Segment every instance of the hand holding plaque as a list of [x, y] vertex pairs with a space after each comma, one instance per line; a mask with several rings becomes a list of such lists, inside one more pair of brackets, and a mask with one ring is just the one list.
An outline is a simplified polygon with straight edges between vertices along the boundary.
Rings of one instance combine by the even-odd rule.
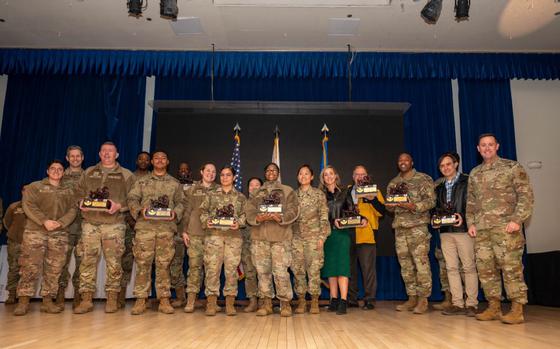
[[456, 226], [460, 219], [456, 213], [451, 203], [447, 203], [442, 207], [437, 208], [434, 215], [432, 215], [431, 220], [431, 224], [434, 229], [437, 229], [443, 226]]
[[404, 182], [402, 182], [397, 185], [393, 187], [389, 188], [387, 196], [385, 200], [387, 205], [396, 205], [405, 203], [409, 203], [408, 188], [407, 184]]
[[167, 195], [163, 195], [154, 200], [150, 200], [150, 206], [144, 210], [143, 213], [144, 218], [148, 220], [172, 220], [174, 217], [174, 213], [169, 207], [169, 199]]
[[351, 209], [342, 211], [342, 217], [338, 219], [338, 224], [341, 229], [350, 228], [360, 227], [362, 224], [362, 218], [356, 205]]
[[209, 219], [208, 223], [208, 227], [213, 228], [218, 228], [226, 230], [238, 228], [237, 220], [235, 218], [235, 212], [233, 204], [229, 204], [227, 205], [216, 209], [215, 215]]
[[109, 188], [105, 186], [94, 191], [90, 191], [89, 196], [83, 199], [81, 203], [80, 208], [88, 210], [97, 211], [108, 211], [111, 207], [111, 202], [109, 199]]
[[273, 192], [266, 196], [263, 200], [259, 207], [259, 212], [263, 214], [278, 214], [282, 215], [282, 207], [280, 194], [277, 192]]
[[376, 184], [372, 184], [371, 181], [370, 177], [366, 175], [360, 179], [357, 180], [357, 184], [355, 189], [356, 197], [360, 198], [361, 197], [375, 197], [377, 194], [377, 186]]

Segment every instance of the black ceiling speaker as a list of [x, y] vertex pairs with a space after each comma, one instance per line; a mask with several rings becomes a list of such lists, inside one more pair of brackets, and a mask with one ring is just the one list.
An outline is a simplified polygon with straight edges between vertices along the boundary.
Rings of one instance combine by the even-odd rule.
[[177, 0], [161, 0], [160, 3], [160, 18], [175, 20], [177, 17], [178, 13]]
[[455, 0], [455, 16], [457, 22], [470, 19], [469, 18], [470, 0]]
[[435, 24], [438, 20], [441, 13], [442, 7], [442, 0], [428, 0], [427, 4], [424, 7], [421, 12], [421, 17], [429, 24]]

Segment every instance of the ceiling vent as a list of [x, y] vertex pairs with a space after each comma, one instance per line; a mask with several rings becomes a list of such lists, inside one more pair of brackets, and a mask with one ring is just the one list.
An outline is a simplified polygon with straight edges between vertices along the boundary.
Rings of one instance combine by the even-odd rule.
[[391, 0], [213, 0], [213, 4], [216, 6], [247, 6], [270, 7], [366, 7], [387, 6], [391, 6]]
[[328, 36], [357, 36], [358, 27], [360, 22], [360, 18], [329, 18], [328, 23]]
[[176, 35], [188, 35], [203, 34], [204, 32], [202, 27], [201, 22], [199, 17], [180, 17], [173, 21], [169, 21], [172, 28]]

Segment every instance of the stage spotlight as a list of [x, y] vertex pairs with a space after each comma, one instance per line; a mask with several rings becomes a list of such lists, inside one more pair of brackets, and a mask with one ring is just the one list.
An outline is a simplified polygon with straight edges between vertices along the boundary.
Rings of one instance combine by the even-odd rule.
[[458, 22], [464, 20], [468, 20], [469, 16], [470, 0], [455, 0], [455, 13], [456, 21]]
[[421, 12], [421, 17], [429, 24], [435, 24], [439, 18], [442, 8], [442, 0], [428, 0], [427, 4], [424, 7]]
[[142, 11], [146, 9], [147, 7], [147, 0], [145, 6], [143, 0], [128, 0], [127, 3], [129, 17], [130, 16], [138, 18], [142, 16]]
[[177, 0], [161, 0], [160, 3], [160, 18], [175, 20], [177, 17], [178, 13]]

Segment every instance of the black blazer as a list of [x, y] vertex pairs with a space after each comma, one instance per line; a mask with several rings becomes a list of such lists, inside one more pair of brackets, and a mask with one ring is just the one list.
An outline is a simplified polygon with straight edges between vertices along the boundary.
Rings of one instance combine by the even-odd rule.
[[[440, 233], [460, 232], [467, 232], [466, 211], [468, 179], [468, 175], [461, 173], [457, 181], [452, 189], [451, 201], [456, 213], [459, 213], [463, 219], [463, 223], [460, 227], [448, 226], [442, 226], [440, 229]], [[438, 208], [443, 208], [447, 202], [445, 180], [435, 188], [436, 198], [436, 205], [434, 211]]]
[[334, 226], [334, 219], [341, 218], [343, 210], [349, 210], [353, 208], [354, 204], [350, 192], [346, 189], [340, 190], [336, 188], [334, 193], [332, 193], [327, 190], [324, 191], [327, 199], [327, 203], [329, 210], [329, 221], [331, 224], [331, 226]]

